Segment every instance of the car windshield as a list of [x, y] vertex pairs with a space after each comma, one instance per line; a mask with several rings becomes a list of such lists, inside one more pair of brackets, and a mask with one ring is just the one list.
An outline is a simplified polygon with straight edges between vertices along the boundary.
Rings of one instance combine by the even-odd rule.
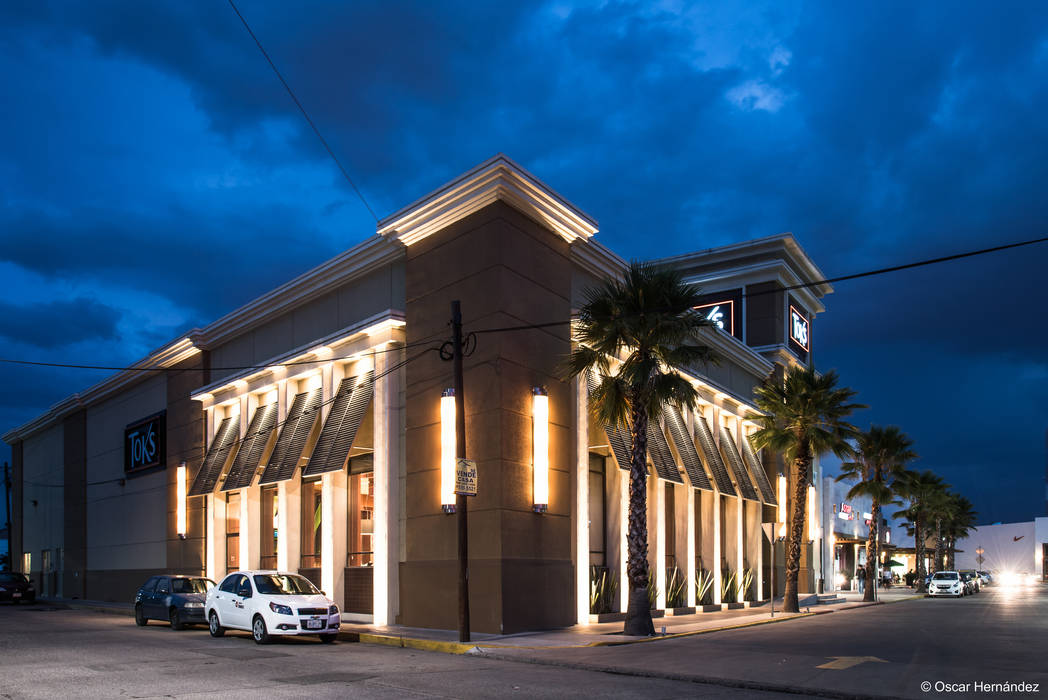
[[933, 575], [933, 580], [948, 580], [953, 581], [958, 580], [958, 574], [955, 572], [940, 572]]
[[203, 578], [176, 578], [172, 580], [172, 592], [181, 594], [198, 593], [207, 593], [208, 589], [215, 585], [211, 580]]
[[260, 594], [283, 595], [314, 595], [319, 593], [315, 586], [307, 579], [301, 576], [281, 574], [260, 574], [253, 577], [256, 588]]

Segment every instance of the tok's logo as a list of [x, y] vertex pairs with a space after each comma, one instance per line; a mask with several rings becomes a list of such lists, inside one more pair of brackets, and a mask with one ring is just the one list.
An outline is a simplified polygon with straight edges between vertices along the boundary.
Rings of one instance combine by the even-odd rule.
[[709, 312], [706, 317], [706, 320], [710, 321], [723, 331], [724, 329], [724, 313], [720, 309], [720, 305], [715, 305]]

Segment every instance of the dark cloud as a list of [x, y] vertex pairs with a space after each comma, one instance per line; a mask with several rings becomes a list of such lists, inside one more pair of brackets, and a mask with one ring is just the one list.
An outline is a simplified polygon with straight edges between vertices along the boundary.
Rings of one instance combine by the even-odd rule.
[[117, 325], [121, 315], [119, 311], [95, 300], [82, 298], [23, 304], [16, 304], [0, 301], [0, 336], [11, 342], [46, 348], [52, 348], [69, 345], [87, 340], [114, 340], [117, 336]]

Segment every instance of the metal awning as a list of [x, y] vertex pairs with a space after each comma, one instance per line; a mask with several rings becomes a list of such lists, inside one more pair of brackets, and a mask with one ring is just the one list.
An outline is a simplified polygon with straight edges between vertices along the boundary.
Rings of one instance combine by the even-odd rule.
[[720, 426], [720, 447], [734, 474], [736, 483], [744, 499], [754, 501], [760, 501], [755, 487], [743, 463], [737, 445], [726, 427]]
[[223, 418], [214, 436], [191, 488], [188, 493], [189, 496], [200, 496], [212, 493], [231, 452], [237, 444], [237, 438], [239, 434], [239, 415]]
[[733, 496], [737, 493], [732, 483], [722, 458], [714, 442], [708, 423], [704, 417], [696, 415], [694, 423], [695, 429], [695, 435], [700, 445], [708, 467], [713, 476], [718, 489], [722, 494]]
[[271, 436], [275, 429], [278, 408], [277, 401], [256, 408], [239, 450], [222, 486], [221, 491], [230, 491], [251, 486], [256, 471], [262, 460]]
[[303, 472], [303, 477], [344, 469], [357, 433], [363, 421], [374, 394], [374, 371], [370, 371], [358, 378], [354, 377], [344, 378], [341, 382], [315, 448]]
[[658, 477], [664, 480], [676, 483], [684, 483], [670, 449], [665, 435], [661, 427], [656, 420], [649, 419], [648, 428], [648, 451]]
[[751, 474], [755, 479], [764, 502], [771, 505], [778, 505], [775, 490], [772, 486], [765, 470], [761, 462], [751, 444], [747, 436], [741, 440], [742, 454], [745, 461], [749, 467]]
[[680, 456], [692, 487], [712, 491], [712, 487], [707, 474], [702, 465], [693, 439], [686, 429], [686, 425], [680, 412], [674, 405], [668, 405], [664, 407], [663, 413], [669, 434]]
[[260, 484], [268, 484], [292, 479], [297, 466], [310, 435], [320, 419], [322, 390], [318, 387], [310, 391], [300, 393], [296, 395], [289, 410], [271, 457], [260, 480]]

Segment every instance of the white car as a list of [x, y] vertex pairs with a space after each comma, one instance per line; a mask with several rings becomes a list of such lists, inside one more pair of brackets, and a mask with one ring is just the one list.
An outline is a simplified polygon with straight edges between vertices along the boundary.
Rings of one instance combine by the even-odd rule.
[[229, 574], [219, 584], [208, 591], [205, 602], [205, 612], [211, 636], [222, 637], [227, 629], [249, 630], [256, 643], [265, 644], [276, 635], [318, 635], [323, 643], [333, 642], [337, 636], [341, 622], [340, 612], [337, 606], [321, 592], [307, 579], [297, 574], [268, 570], [264, 571], [240, 571]]
[[927, 589], [927, 595], [935, 597], [947, 596], [956, 597], [960, 597], [965, 595], [965, 584], [960, 575], [957, 571], [940, 571], [933, 574], [929, 582]]

